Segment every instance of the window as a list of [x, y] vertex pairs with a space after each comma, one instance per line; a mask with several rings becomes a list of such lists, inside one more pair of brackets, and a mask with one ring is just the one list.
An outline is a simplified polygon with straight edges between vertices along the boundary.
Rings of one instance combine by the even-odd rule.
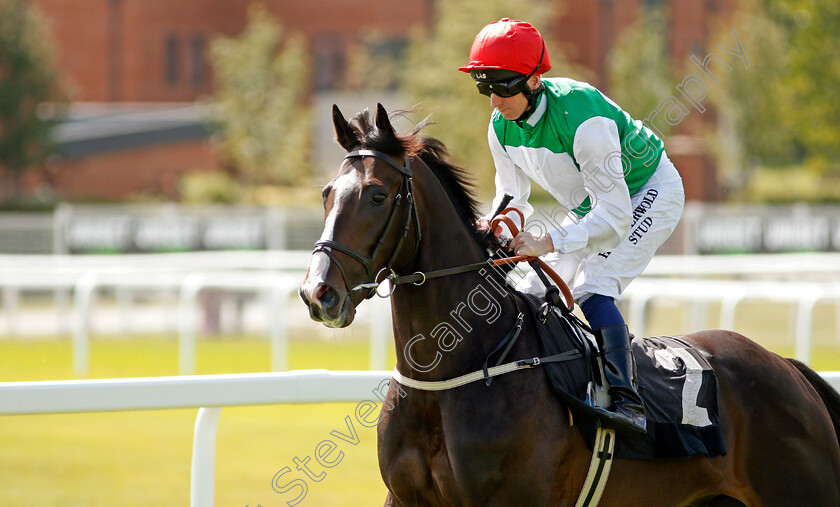
[[204, 57], [205, 43], [204, 38], [200, 33], [192, 37], [190, 49], [190, 77], [193, 85], [200, 86], [205, 82], [205, 66]]
[[171, 85], [177, 83], [179, 79], [178, 65], [179, 57], [179, 42], [177, 38], [173, 33], [166, 37], [165, 48], [165, 64], [166, 82]]

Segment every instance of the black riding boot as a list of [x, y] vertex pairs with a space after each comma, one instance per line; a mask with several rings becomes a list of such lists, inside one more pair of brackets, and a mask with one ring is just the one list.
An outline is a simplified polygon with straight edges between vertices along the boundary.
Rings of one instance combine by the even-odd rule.
[[608, 391], [612, 401], [611, 411], [598, 410], [601, 416], [607, 419], [605, 426], [613, 428], [620, 432], [627, 433], [634, 436], [639, 436], [646, 433], [646, 422], [644, 405], [638, 393], [636, 370], [634, 358], [630, 349], [630, 336], [626, 324], [619, 324], [605, 327], [595, 331], [595, 336], [603, 353], [605, 376], [610, 386]]

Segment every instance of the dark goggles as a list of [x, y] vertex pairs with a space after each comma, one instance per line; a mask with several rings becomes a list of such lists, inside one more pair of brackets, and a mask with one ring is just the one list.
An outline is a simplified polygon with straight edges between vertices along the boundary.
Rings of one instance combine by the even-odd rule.
[[499, 97], [506, 98], [514, 96], [522, 92], [526, 89], [528, 80], [530, 76], [521, 75], [509, 81], [477, 81], [476, 83], [479, 93], [488, 97], [494, 94]]
[[545, 43], [543, 42], [539, 61], [532, 71], [527, 76], [509, 70], [501, 69], [473, 69], [470, 73], [471, 77], [475, 80], [479, 93], [488, 97], [495, 93], [498, 97], [507, 98], [512, 97], [524, 91], [528, 90], [528, 81], [537, 71], [541, 66], [545, 52]]

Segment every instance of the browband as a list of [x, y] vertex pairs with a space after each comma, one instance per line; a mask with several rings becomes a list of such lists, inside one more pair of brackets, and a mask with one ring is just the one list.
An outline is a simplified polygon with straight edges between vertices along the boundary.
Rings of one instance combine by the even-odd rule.
[[409, 167], [409, 159], [406, 155], [404, 165], [399, 165], [394, 159], [394, 158], [382, 152], [374, 150], [364, 149], [348, 152], [344, 159], [369, 156], [378, 158], [383, 160], [405, 175], [411, 177], [412, 173]]

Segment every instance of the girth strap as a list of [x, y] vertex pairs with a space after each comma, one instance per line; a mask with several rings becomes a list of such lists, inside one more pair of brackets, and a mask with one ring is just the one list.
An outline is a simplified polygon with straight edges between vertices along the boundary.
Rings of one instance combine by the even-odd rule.
[[598, 426], [595, 441], [593, 448], [593, 454], [590, 465], [584, 485], [576, 503], [574, 507], [592, 507], [597, 506], [602, 495], [608, 479], [614, 455], [615, 437], [615, 431], [611, 429], [607, 429]]

